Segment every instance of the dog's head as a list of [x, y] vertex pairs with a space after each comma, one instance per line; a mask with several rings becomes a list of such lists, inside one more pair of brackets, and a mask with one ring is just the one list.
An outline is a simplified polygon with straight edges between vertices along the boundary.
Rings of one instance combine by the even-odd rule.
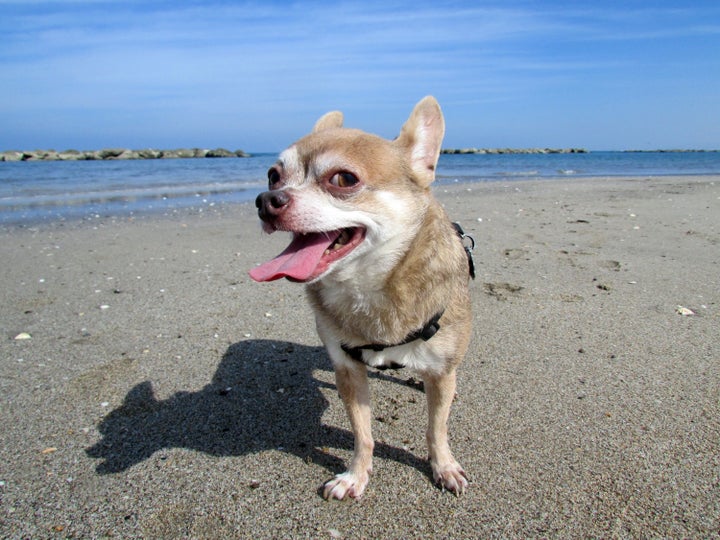
[[390, 141], [358, 130], [342, 128], [343, 116], [337, 111], [328, 113], [319, 119], [312, 132], [281, 153], [278, 160], [268, 172], [269, 190], [257, 196], [256, 204], [265, 232], [280, 230], [294, 233], [292, 243], [276, 258], [251, 270], [250, 275], [255, 281], [269, 281], [283, 277], [296, 281], [312, 282], [340, 269], [353, 272], [362, 267], [351, 268], [351, 261], [379, 271], [390, 268], [421, 222], [426, 207], [444, 132], [444, 120], [437, 100], [428, 96], [417, 104], [396, 140]]

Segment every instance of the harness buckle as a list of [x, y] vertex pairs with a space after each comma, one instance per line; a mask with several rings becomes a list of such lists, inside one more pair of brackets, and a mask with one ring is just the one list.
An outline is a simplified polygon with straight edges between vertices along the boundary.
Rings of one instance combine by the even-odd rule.
[[[475, 248], [475, 241], [473, 237], [466, 234], [459, 223], [453, 222], [452, 224], [460, 238], [462, 244], [466, 253], [468, 259], [469, 273], [472, 279], [475, 279], [475, 267], [472, 252]], [[470, 243], [468, 245], [465, 241], [465, 239], [468, 239]]]

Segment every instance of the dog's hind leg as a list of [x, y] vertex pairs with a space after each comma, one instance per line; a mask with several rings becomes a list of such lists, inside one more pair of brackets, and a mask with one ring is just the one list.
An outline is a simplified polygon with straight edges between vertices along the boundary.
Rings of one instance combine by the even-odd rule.
[[335, 364], [335, 371], [337, 388], [344, 404], [351, 423], [354, 439], [354, 455], [347, 471], [338, 475], [325, 484], [323, 494], [326, 499], [343, 499], [347, 496], [358, 499], [362, 494], [369, 480], [369, 475], [372, 470], [372, 457], [374, 445], [371, 430], [371, 414], [367, 368], [362, 364], [355, 365]]
[[458, 495], [462, 494], [468, 485], [467, 477], [463, 469], [454, 458], [449, 448], [447, 424], [451, 405], [455, 395], [456, 383], [456, 373], [454, 369], [447, 373], [442, 374], [428, 373], [423, 374], [425, 392], [427, 397], [429, 421], [428, 420], [427, 441], [430, 459], [434, 480], [444, 488]]

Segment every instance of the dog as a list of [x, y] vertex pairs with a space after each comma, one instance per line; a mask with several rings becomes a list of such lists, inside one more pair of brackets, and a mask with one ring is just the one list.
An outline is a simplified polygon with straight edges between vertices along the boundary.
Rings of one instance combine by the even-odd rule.
[[444, 489], [461, 496], [468, 486], [467, 474], [453, 456], [448, 443], [447, 423], [456, 388], [456, 370], [467, 350], [471, 331], [468, 248], [431, 192], [445, 128], [443, 114], [435, 98], [428, 96], [417, 103], [397, 138], [391, 141], [359, 130], [344, 128], [342, 112], [332, 111], [319, 118], [312, 131], [282, 152], [268, 172], [269, 189], [257, 196], [256, 203], [264, 232], [284, 231], [292, 233], [292, 243], [276, 258], [252, 269], [249, 276], [259, 283], [283, 278], [304, 284], [315, 315], [317, 330], [334, 366], [337, 389], [346, 409], [354, 436], [354, 454], [347, 470], [324, 484], [323, 495], [326, 499], [361, 498], [372, 470], [373, 443], [367, 368], [412, 368], [422, 377], [428, 405], [429, 420], [426, 434], [433, 479]]

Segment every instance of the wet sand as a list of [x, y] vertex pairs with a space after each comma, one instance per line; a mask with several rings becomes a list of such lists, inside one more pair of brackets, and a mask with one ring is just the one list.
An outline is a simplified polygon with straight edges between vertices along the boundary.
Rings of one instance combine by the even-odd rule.
[[659, 537], [718, 537], [720, 527], [720, 176], [503, 182], [435, 188], [449, 215], [475, 237], [474, 336], [462, 370], [451, 420], [451, 447], [472, 481], [467, 494], [459, 499], [434, 487], [426, 461], [424, 397], [410, 371], [371, 373], [376, 448], [373, 477], [361, 501], [325, 502], [318, 493], [322, 483], [341, 470], [351, 455], [352, 437], [301, 286], [285, 282], [255, 284], [246, 270], [283, 250], [288, 237], [261, 234], [252, 204], [218, 207], [213, 211], [131, 219], [104, 217], [82, 222], [0, 229], [0, 351], [0, 536], [9, 538], [120, 537], [166, 538]]

